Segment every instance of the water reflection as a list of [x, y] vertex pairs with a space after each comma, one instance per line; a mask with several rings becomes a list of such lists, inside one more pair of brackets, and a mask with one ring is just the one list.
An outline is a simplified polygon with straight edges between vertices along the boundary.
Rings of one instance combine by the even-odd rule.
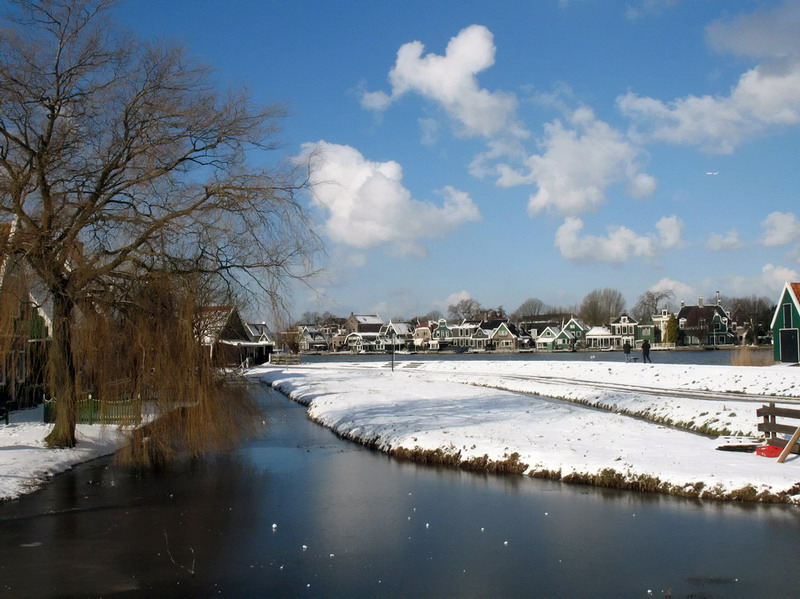
[[669, 589], [674, 597], [757, 597], [779, 592], [785, 596], [800, 595], [800, 585], [793, 574], [800, 532], [797, 507], [719, 504], [566, 485], [517, 477], [493, 477], [404, 463], [337, 439], [327, 430], [307, 421], [303, 408], [266, 389], [259, 390], [270, 413], [270, 435], [234, 453], [176, 465], [160, 472], [132, 473], [99, 460], [55, 479], [48, 487], [24, 499], [0, 506], [4, 554], [0, 564], [0, 597], [118, 596], [239, 597], [634, 597], [661, 596]]

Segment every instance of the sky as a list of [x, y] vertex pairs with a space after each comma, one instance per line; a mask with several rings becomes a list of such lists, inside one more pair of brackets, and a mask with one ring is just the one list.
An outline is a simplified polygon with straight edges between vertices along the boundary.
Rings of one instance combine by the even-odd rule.
[[289, 305], [295, 319], [305, 312], [376, 313], [385, 319], [423, 315], [466, 298], [511, 312], [530, 297], [555, 306], [577, 305], [593, 288], [619, 289], [630, 309], [645, 290], [673, 290], [675, 303], [695, 304], [698, 297], [758, 295], [776, 299], [785, 281], [800, 279], [800, 1], [744, 0], [602, 0], [338, 2], [300, 1], [121, 0], [112, 13], [117, 22], [140, 37], [181, 43], [191, 56], [212, 66], [220, 88], [247, 86], [254, 104], [282, 104], [288, 113], [281, 123], [279, 152], [252, 160], [310, 162], [313, 190], [303, 198], [326, 249], [322, 272], [307, 284], [295, 286]]

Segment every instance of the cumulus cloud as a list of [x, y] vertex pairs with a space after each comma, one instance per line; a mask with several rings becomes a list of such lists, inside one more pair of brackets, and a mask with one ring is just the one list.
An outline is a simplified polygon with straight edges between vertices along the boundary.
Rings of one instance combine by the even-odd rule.
[[434, 303], [435, 308], [444, 314], [447, 314], [449, 307], [458, 304], [460, 301], [472, 299], [470, 292], [463, 290], [458, 292], [455, 292], [447, 296], [444, 300]]
[[687, 284], [668, 278], [663, 278], [648, 289], [651, 291], [670, 291], [673, 293], [673, 297], [678, 301], [685, 300], [687, 298], [694, 298], [698, 296], [694, 288]]
[[723, 235], [715, 233], [710, 236], [706, 244], [707, 248], [713, 251], [729, 251], [741, 249], [746, 245], [740, 240], [738, 231], [734, 229]]
[[[311, 167], [310, 181], [313, 187], [312, 205], [321, 209], [326, 215], [324, 226], [327, 233], [335, 242], [361, 249], [373, 248], [382, 244], [390, 244], [399, 255], [425, 256], [426, 250], [421, 240], [444, 236], [467, 222], [480, 220], [479, 210], [468, 194], [447, 185], [441, 192], [443, 201], [441, 205], [415, 200], [403, 183], [403, 171], [401, 165], [394, 161], [379, 162], [367, 160], [356, 148], [321, 141], [316, 143], [305, 143], [296, 161], [309, 163]], [[422, 222], [426, 226], [414, 226]]]
[[625, 226], [612, 226], [608, 228], [608, 236], [580, 235], [585, 225], [580, 218], [567, 217], [555, 234], [555, 243], [564, 257], [570, 260], [579, 261], [622, 263], [636, 257], [652, 257], [660, 250], [677, 246], [682, 242], [680, 236], [683, 224], [676, 216], [662, 218], [656, 225], [659, 234], [640, 235]]
[[742, 143], [773, 128], [800, 125], [800, 37], [797, 32], [800, 21], [800, 4], [786, 3], [771, 11], [751, 14], [713, 23], [707, 29], [707, 38], [713, 47], [761, 58], [765, 61], [744, 73], [728, 94], [696, 96], [692, 95], [667, 102], [629, 92], [616, 100], [622, 114], [632, 119], [640, 135], [647, 139], [658, 140], [676, 144], [697, 146], [710, 153], [731, 153]]
[[463, 135], [491, 137], [503, 132], [523, 137], [528, 134], [516, 119], [517, 100], [515, 94], [499, 91], [492, 92], [480, 87], [476, 75], [492, 66], [495, 61], [495, 48], [493, 35], [485, 26], [473, 25], [462, 30], [449, 41], [444, 56], [431, 53], [423, 55], [424, 46], [419, 40], [403, 44], [398, 51], [396, 62], [389, 74], [391, 93], [380, 91], [362, 93], [361, 105], [372, 110], [384, 110], [407, 93], [416, 93], [438, 104], [457, 122]]
[[793, 269], [787, 267], [777, 266], [770, 264], [766, 264], [762, 269], [761, 280], [765, 287], [774, 293], [779, 292], [787, 281], [798, 281], [800, 278], [800, 273]]
[[529, 197], [528, 211], [532, 216], [544, 211], [553, 211], [560, 214], [574, 216], [594, 211], [606, 201], [606, 189], [613, 184], [625, 182], [630, 195], [639, 198], [652, 194], [657, 184], [653, 177], [640, 171], [639, 162], [642, 153], [625, 136], [597, 118], [592, 110], [582, 106], [570, 114], [566, 124], [559, 120], [545, 125], [545, 136], [539, 143], [543, 151], [524, 160], [526, 170], [520, 171], [503, 164], [499, 168], [500, 177], [497, 182], [500, 186], [535, 184], [538, 190]]
[[684, 223], [678, 217], [674, 216], [664, 217], [655, 224], [660, 236], [660, 245], [664, 248], [671, 248], [680, 246], [682, 243], [682, 234]]
[[765, 246], [770, 247], [784, 246], [800, 240], [800, 222], [793, 213], [771, 212], [761, 224], [764, 231], [760, 242]]

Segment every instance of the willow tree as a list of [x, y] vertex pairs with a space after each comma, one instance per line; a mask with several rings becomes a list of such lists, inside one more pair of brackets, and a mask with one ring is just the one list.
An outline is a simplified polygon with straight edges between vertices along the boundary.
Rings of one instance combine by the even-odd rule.
[[207, 68], [188, 59], [183, 49], [172, 45], [144, 43], [121, 34], [108, 22], [105, 0], [19, 0], [0, 35], [0, 216], [16, 223], [9, 251], [23, 257], [52, 300], [52, 341], [49, 352], [49, 388], [58, 400], [55, 428], [46, 439], [51, 446], [75, 446], [76, 403], [80, 390], [73, 330], [81, 314], [101, 310], [102, 301], [115, 301], [118, 290], [156, 270], [180, 275], [196, 273], [221, 276], [231, 284], [258, 290], [278, 304], [290, 278], [303, 277], [316, 245], [303, 209], [294, 196], [300, 185], [290, 167], [272, 165], [266, 150], [275, 150], [274, 137], [282, 112], [279, 107], [256, 108], [243, 90], [218, 91]]

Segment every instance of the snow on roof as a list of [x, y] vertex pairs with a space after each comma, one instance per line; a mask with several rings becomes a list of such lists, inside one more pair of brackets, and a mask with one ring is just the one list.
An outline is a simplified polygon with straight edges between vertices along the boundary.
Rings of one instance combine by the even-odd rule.
[[377, 315], [354, 315], [353, 316], [359, 324], [383, 324], [383, 320]]
[[587, 332], [586, 336], [610, 336], [612, 335], [611, 331], [607, 328], [602, 326], [594, 326]]

